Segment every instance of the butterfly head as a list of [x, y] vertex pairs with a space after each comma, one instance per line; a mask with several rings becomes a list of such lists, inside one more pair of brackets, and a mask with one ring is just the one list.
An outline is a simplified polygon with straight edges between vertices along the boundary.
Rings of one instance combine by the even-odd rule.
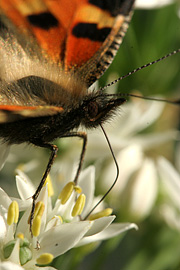
[[123, 104], [123, 103], [127, 100], [121, 97], [114, 97], [114, 96], [99, 92], [96, 93], [86, 97], [84, 100], [82, 105], [83, 107], [82, 111], [84, 112], [84, 117], [82, 117], [82, 124], [87, 128], [94, 128], [98, 126], [111, 117], [116, 111], [119, 106]]

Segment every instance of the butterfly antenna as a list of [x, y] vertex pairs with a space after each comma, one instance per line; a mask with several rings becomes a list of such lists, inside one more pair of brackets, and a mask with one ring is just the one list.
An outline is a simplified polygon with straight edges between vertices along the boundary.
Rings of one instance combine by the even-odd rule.
[[137, 68], [132, 71], [128, 72], [125, 76], [124, 74], [123, 76], [118, 78], [106, 85], [102, 88], [99, 90], [103, 91], [107, 88], [126, 78], [135, 73], [143, 69], [148, 67], [161, 61], [167, 58], [180, 52], [180, 49], [178, 49], [174, 51], [170, 53], [169, 53], [166, 55], [156, 60], [142, 66]]
[[154, 101], [163, 102], [175, 105], [180, 105], [180, 99], [170, 100], [165, 99], [161, 98], [150, 97], [138, 95], [129, 93], [118, 93], [116, 94], [106, 94], [105, 96], [115, 97], [119, 97], [118, 96], [127, 98], [128, 97], [132, 97], [139, 98], [145, 100], [149, 100]]
[[115, 156], [110, 142], [108, 137], [102, 125], [100, 123], [100, 126], [104, 134], [106, 139], [111, 153], [114, 161], [115, 163], [116, 169], [116, 173], [117, 171], [115, 179], [112, 185], [111, 186], [102, 197], [98, 202], [91, 210], [86, 216], [84, 219], [85, 221], [90, 215], [97, 207], [107, 196], [113, 188], [115, 185], [118, 179], [119, 175], [119, 167]]

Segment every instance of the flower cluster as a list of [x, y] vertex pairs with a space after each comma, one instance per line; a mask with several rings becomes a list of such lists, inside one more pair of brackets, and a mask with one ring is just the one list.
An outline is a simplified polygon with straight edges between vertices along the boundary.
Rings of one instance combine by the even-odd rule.
[[[112, 125], [107, 125], [105, 128], [120, 169], [120, 173], [119, 178], [115, 186], [109, 195], [108, 200], [115, 210], [121, 213], [125, 220], [132, 220], [136, 222], [143, 219], [148, 216], [155, 204], [159, 191], [159, 178], [156, 160], [157, 156], [154, 149], [161, 146], [178, 137], [178, 132], [172, 128], [162, 132], [146, 132], [146, 129], [151, 127], [160, 117], [163, 111], [165, 104], [156, 102], [143, 100], [134, 100], [136, 101], [124, 105], [120, 116], [118, 116], [113, 121]], [[97, 169], [97, 173], [100, 172], [100, 177], [99, 185], [104, 194], [107, 191], [116, 175], [115, 165], [105, 139], [103, 139], [103, 134], [99, 131], [93, 131], [88, 137], [88, 146], [86, 154], [86, 161], [93, 162], [95, 157], [95, 165]], [[66, 156], [69, 160], [73, 152], [75, 156], [78, 156], [79, 145], [74, 141], [69, 143], [71, 151], [67, 151]], [[61, 172], [63, 171], [61, 166]]]
[[[98, 206], [94, 214], [88, 215], [94, 204], [97, 199], [94, 198], [94, 191], [95, 187], [94, 182], [95, 178], [94, 176], [95, 172], [93, 167], [88, 167], [81, 175], [78, 187], [72, 182], [67, 183], [61, 191], [53, 207], [52, 200], [53, 190], [50, 177], [41, 192], [36, 203], [35, 212], [32, 228], [32, 236], [29, 229], [28, 221], [31, 209], [32, 200], [31, 197], [34, 191], [34, 187], [25, 174], [20, 171], [16, 177], [17, 188], [21, 199], [11, 198], [0, 188], [0, 238], [1, 248], [0, 263], [1, 269], [33, 269], [37, 269], [50, 263], [56, 257], [64, 253], [74, 247], [81, 246], [92, 242], [99, 241], [113, 237], [132, 228], [137, 228], [136, 224], [122, 223], [111, 224], [116, 217], [112, 215], [112, 209], [108, 208], [104, 209], [102, 206]], [[24, 211], [23, 214], [19, 221], [19, 211]], [[47, 269], [53, 269], [51, 266]]]

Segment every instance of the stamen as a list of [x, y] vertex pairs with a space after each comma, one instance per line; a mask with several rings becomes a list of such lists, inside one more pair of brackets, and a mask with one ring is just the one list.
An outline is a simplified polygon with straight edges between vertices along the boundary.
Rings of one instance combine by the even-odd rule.
[[62, 225], [63, 222], [63, 218], [59, 215], [58, 216], [59, 219]]
[[49, 253], [45, 253], [43, 254], [38, 258], [37, 258], [36, 262], [38, 263], [36, 264], [42, 265], [46, 265], [52, 262], [52, 261], [54, 257], [52, 254]]
[[15, 201], [13, 201], [10, 205], [8, 209], [7, 222], [8, 225], [11, 225], [12, 223], [16, 223], [18, 222], [19, 214], [19, 207], [17, 202]]
[[88, 219], [92, 221], [93, 220], [95, 220], [102, 217], [109, 216], [112, 214], [113, 210], [114, 209], [108, 208], [105, 209], [97, 213], [90, 215]]
[[43, 202], [41, 201], [37, 202], [37, 203], [35, 207], [35, 211], [32, 227], [32, 232], [33, 236], [37, 237], [39, 235], [41, 226], [41, 219], [44, 212], [45, 206]]
[[[62, 225], [63, 222], [63, 218], [59, 215], [57, 216], [56, 216], [60, 221]], [[52, 218], [52, 220], [55, 219], [55, 216]], [[53, 225], [56, 226], [57, 224], [56, 225], [57, 222]]]
[[40, 233], [41, 221], [41, 217], [37, 216], [36, 216], [33, 221], [32, 228], [32, 232], [33, 236], [37, 237]]
[[44, 211], [45, 206], [43, 202], [41, 201], [40, 201], [36, 203], [35, 208], [34, 217], [38, 216], [42, 216]]
[[74, 217], [81, 214], [84, 208], [85, 203], [86, 199], [86, 196], [83, 194], [81, 194], [77, 199], [77, 200], [73, 208], [72, 212], [72, 216]]
[[24, 240], [24, 234], [22, 233], [18, 233], [17, 236], [17, 238]]
[[58, 198], [61, 200], [61, 204], [65, 204], [67, 202], [71, 195], [73, 191], [75, 185], [74, 182], [70, 182], [66, 184], [66, 185], [61, 192]]
[[82, 191], [82, 188], [81, 187], [76, 185], [74, 188], [75, 192], [77, 192], [79, 195]]
[[51, 197], [54, 195], [54, 191], [51, 179], [50, 175], [48, 175], [44, 184], [45, 186], [48, 182], [48, 196]]

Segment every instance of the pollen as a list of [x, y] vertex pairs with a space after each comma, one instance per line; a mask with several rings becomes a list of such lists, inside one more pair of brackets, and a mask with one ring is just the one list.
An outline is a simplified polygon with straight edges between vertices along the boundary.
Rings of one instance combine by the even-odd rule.
[[50, 175], [48, 175], [44, 184], [45, 186], [48, 182], [48, 196], [51, 197], [54, 195], [54, 191], [51, 179]]
[[36, 259], [37, 264], [42, 265], [46, 265], [52, 262], [52, 261], [54, 257], [51, 253], [46, 253], [42, 254], [39, 258]]
[[86, 197], [84, 194], [81, 194], [78, 198], [73, 208], [72, 212], [72, 216], [74, 217], [81, 214], [83, 210], [85, 205]]
[[67, 202], [71, 195], [74, 189], [75, 184], [73, 183], [75, 182], [70, 182], [66, 184], [66, 185], [61, 192], [58, 198], [61, 200], [61, 204], [65, 204]]
[[8, 209], [7, 222], [8, 225], [11, 225], [12, 223], [16, 223], [18, 222], [19, 214], [19, 207], [17, 202], [15, 201], [13, 201], [10, 205]]
[[97, 213], [90, 215], [88, 219], [92, 221], [92, 220], [96, 220], [96, 219], [104, 217], [109, 216], [112, 214], [113, 210], [112, 208], [107, 208]]
[[39, 235], [41, 226], [41, 222], [42, 216], [44, 212], [45, 206], [43, 202], [41, 201], [37, 202], [37, 203], [35, 207], [35, 211], [32, 227], [32, 232], [33, 236], [37, 237]]

